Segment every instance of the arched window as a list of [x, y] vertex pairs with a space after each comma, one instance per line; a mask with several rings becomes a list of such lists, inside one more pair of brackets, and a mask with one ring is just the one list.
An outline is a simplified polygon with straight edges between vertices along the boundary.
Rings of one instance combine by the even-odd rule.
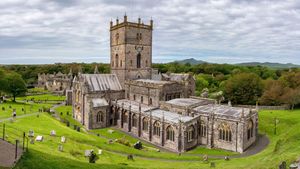
[[136, 95], [133, 95], [133, 100], [136, 100]]
[[122, 67], [122, 60], [120, 60], [120, 67]]
[[149, 101], [149, 105], [152, 105], [152, 98], [150, 98]]
[[227, 123], [222, 123], [219, 127], [219, 139], [222, 140], [231, 142], [232, 140], [232, 133], [230, 127]]
[[141, 66], [141, 54], [139, 52], [137, 55], [137, 68], [140, 68]]
[[153, 126], [154, 130], [153, 131], [153, 135], [160, 136], [160, 123], [157, 121], [156, 121]]
[[116, 67], [118, 67], [119, 62], [119, 58], [118, 54], [116, 54], [115, 59]]
[[125, 112], [123, 117], [123, 121], [124, 123], [128, 123], [128, 112]]
[[200, 121], [200, 136], [205, 137], [206, 137], [207, 133], [207, 129], [206, 125], [204, 121]]
[[143, 127], [142, 125], [142, 130], [147, 131], [148, 131], [148, 126], [149, 128], [148, 124], [149, 126], [148, 122], [149, 124], [149, 120], [146, 116], [145, 119], [144, 117], [142, 121]]
[[253, 129], [254, 129], [252, 120], [251, 119], [248, 123], [247, 128], [247, 138], [248, 140], [253, 137]]
[[172, 127], [170, 126], [168, 126], [166, 130], [167, 132], [166, 139], [172, 141], [176, 140], [175, 139], [175, 133]]
[[96, 118], [96, 122], [103, 122], [104, 120], [104, 114], [101, 110], [99, 113], [98, 111]]
[[141, 96], [141, 103], [143, 103], [143, 96]]
[[195, 133], [195, 130], [193, 125], [191, 125], [190, 127], [189, 125], [187, 132], [187, 136], [188, 142], [189, 142], [193, 141]]
[[138, 120], [136, 115], [134, 114], [132, 117], [132, 125], [133, 127], [137, 127], [138, 125]]

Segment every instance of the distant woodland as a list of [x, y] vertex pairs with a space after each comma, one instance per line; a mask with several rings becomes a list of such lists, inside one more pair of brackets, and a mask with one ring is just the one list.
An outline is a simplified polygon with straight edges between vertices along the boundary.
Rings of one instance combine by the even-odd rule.
[[[223, 102], [231, 101], [232, 104], [249, 104], [253, 105], [257, 102], [261, 105], [270, 105], [274, 106], [279, 105], [288, 104], [292, 109], [300, 104], [300, 68], [277, 69], [260, 66], [248, 66], [224, 64], [213, 64], [205, 63], [194, 65], [188, 63], [182, 64], [175, 62], [162, 64], [153, 64], [152, 67], [162, 73], [193, 73], [196, 81], [196, 95], [200, 96], [205, 91], [209, 92], [209, 97], [214, 98]], [[0, 71], [0, 82], [0, 86], [9, 86], [3, 84], [8, 82], [7, 78], [13, 76], [19, 81], [15, 83], [23, 83], [27, 85], [27, 87], [32, 87], [37, 81], [37, 77], [39, 73], [54, 73], [56, 72], [69, 73], [71, 69], [74, 76], [81, 70], [84, 73], [93, 73], [96, 65], [97, 65], [99, 73], [110, 73], [110, 68], [109, 64], [105, 64], [93, 63], [89, 64], [79, 63], [71, 63], [69, 64], [30, 65], [9, 65], [1, 66]], [[13, 94], [7, 89], [10, 87], [2, 87], [3, 89], [0, 88], [2, 94], [8, 93]], [[19, 91], [26, 91], [23, 88]], [[16, 94], [21, 94], [25, 92], [20, 92]]]

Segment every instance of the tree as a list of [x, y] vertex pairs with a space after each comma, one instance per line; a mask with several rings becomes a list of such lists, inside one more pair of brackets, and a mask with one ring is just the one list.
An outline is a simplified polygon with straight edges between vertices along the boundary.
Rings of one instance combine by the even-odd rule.
[[7, 74], [7, 76], [5, 78], [7, 82], [7, 86], [5, 90], [5, 92], [12, 95], [13, 97], [13, 101], [15, 102], [16, 95], [17, 96], [21, 96], [19, 95], [25, 94], [26, 90], [27, 90], [26, 87], [25, 81], [22, 79], [21, 75], [18, 74], [14, 72]]
[[261, 95], [263, 90], [263, 85], [260, 77], [257, 75], [253, 73], [240, 73], [242, 74], [237, 74], [227, 80], [225, 86], [225, 94], [226, 98], [232, 102], [234, 104], [255, 104], [258, 99]]
[[283, 82], [278, 80], [275, 80], [269, 79], [264, 82], [264, 91], [262, 96], [260, 99], [260, 103], [264, 105], [270, 105], [274, 106], [281, 105], [283, 102], [284, 104], [282, 97], [284, 96], [287, 89], [287, 88]]
[[300, 87], [296, 88], [298, 89], [286, 88], [287, 89], [283, 92], [285, 92], [283, 96], [282, 97], [283, 102], [290, 105], [290, 108], [293, 110], [295, 106], [295, 105], [300, 104]]

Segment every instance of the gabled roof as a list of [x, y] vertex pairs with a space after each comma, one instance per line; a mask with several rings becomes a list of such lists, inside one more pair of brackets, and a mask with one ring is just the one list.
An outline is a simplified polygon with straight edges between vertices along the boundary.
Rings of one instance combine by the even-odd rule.
[[122, 90], [122, 86], [121, 86], [117, 77], [115, 74], [81, 74], [81, 75], [85, 82], [88, 86], [89, 87], [89, 91], [99, 91], [116, 90], [114, 91]]
[[188, 80], [191, 75], [187, 73], [172, 73], [170, 74], [163, 74], [163, 77], [166, 78], [171, 81], [184, 81]]
[[96, 98], [92, 99], [93, 107], [96, 108], [94, 107], [99, 107], [108, 106], [109, 105], [107, 101], [103, 98]]

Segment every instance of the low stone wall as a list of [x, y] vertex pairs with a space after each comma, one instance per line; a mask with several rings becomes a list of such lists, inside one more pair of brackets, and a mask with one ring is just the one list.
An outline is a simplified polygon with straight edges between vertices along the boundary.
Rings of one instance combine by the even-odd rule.
[[[290, 109], [289, 105], [275, 106], [265, 106], [261, 105], [257, 107], [259, 108], [257, 109], [262, 110], [288, 110]], [[256, 109], [256, 105], [233, 105], [236, 107], [244, 107], [249, 108]]]

